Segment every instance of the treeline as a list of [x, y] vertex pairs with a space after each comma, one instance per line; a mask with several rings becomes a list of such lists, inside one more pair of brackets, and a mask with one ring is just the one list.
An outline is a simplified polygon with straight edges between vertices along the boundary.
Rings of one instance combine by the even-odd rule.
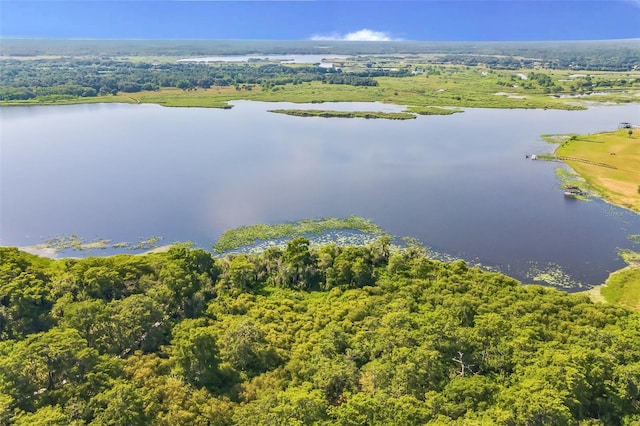
[[515, 56], [492, 56], [468, 54], [446, 55], [429, 59], [432, 63], [461, 65], [468, 66], [486, 66], [493, 69], [515, 70], [539, 67], [547, 69], [571, 69], [591, 71], [632, 71], [640, 67], [640, 51], [631, 50], [625, 51], [607, 51], [600, 54], [578, 54], [571, 52], [551, 58], [546, 55], [530, 58]]
[[231, 40], [62, 40], [8, 39], [4, 38], [0, 54], [10, 56], [28, 56], [51, 55], [74, 56], [171, 56], [176, 57], [256, 54], [261, 55], [319, 54], [328, 56], [335, 55], [412, 54], [436, 54], [448, 56], [448, 63], [471, 65], [478, 63], [489, 64], [510, 69], [538, 63], [550, 68], [596, 70], [625, 71], [640, 67], [640, 46], [636, 40], [518, 42], [441, 42], [407, 41], [366, 42], [324, 41], [320, 44], [316, 41]]
[[313, 249], [305, 238], [296, 238], [285, 249], [271, 248], [261, 255], [241, 254], [214, 259], [207, 252], [176, 246], [166, 253], [100, 258], [48, 260], [8, 248], [0, 248], [0, 424], [31, 425], [224, 425], [315, 424], [338, 425], [491, 424], [516, 425], [631, 424], [640, 420], [640, 316], [625, 310], [591, 303], [588, 298], [537, 286], [524, 286], [504, 275], [471, 269], [462, 261], [447, 264], [429, 259], [419, 246], [392, 251], [387, 237], [365, 247], [341, 247], [333, 244]]
[[396, 71], [382, 71], [358, 73], [347, 73], [337, 69], [312, 66], [290, 66], [275, 64], [254, 65], [248, 64], [163, 63], [157, 64], [116, 61], [105, 59], [40, 59], [30, 61], [4, 60], [2, 64], [3, 71], [0, 75], [0, 100], [26, 100], [42, 96], [63, 95], [85, 97], [113, 94], [120, 92], [133, 93], [145, 90], [157, 90], [164, 87], [173, 87], [187, 90], [217, 86], [261, 85], [266, 87], [315, 81], [331, 84], [342, 84], [358, 86], [377, 86], [378, 82], [371, 77], [382, 75], [399, 75]]

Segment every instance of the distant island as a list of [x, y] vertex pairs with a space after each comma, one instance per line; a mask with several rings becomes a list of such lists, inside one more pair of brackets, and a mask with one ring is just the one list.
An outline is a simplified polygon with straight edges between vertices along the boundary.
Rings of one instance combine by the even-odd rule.
[[288, 110], [281, 109], [277, 110], [268, 110], [270, 112], [300, 117], [312, 117], [335, 118], [354, 118], [377, 119], [402, 120], [415, 119], [416, 115], [414, 114], [401, 112], [397, 113], [364, 111], [341, 111], [319, 110]]

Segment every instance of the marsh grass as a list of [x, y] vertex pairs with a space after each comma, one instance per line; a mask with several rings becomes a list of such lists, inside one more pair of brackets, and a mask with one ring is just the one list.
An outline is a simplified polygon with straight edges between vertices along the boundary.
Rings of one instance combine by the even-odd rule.
[[581, 188], [582, 194], [572, 196], [576, 199], [583, 201], [589, 201], [589, 196], [598, 194], [588, 183], [585, 179], [571, 170], [559, 167], [555, 171], [560, 184], [560, 188], [565, 189], [571, 187]]
[[558, 145], [563, 143], [570, 139], [573, 135], [577, 137], [577, 135], [569, 134], [544, 134], [540, 136], [542, 140], [548, 143]]
[[460, 113], [465, 112], [461, 109], [447, 108], [443, 108], [427, 106], [411, 106], [406, 110], [409, 112], [421, 115], [451, 115], [456, 113]]

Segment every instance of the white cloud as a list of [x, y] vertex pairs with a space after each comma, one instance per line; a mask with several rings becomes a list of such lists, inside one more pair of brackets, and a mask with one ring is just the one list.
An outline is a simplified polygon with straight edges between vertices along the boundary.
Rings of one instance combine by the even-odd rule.
[[375, 31], [368, 29], [362, 29], [357, 31], [345, 34], [334, 33], [327, 35], [315, 35], [310, 39], [315, 40], [326, 40], [349, 41], [389, 41], [398, 40], [391, 37], [388, 33], [379, 31]]

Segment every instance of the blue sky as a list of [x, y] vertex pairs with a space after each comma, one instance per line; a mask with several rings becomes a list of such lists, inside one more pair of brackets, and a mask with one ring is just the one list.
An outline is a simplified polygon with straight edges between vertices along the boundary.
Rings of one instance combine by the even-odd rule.
[[526, 40], [582, 40], [640, 38], [640, 0], [512, 0], [490, 1], [481, 0], [347, 1], [330, 0], [318, 1], [163, 1], [141, 0], [136, 1], [54, 0], [0, 0], [0, 36], [67, 38], [174, 39], [289, 39], [331, 38], [336, 39], [391, 39], [444, 41], [473, 40], [483, 41]]

